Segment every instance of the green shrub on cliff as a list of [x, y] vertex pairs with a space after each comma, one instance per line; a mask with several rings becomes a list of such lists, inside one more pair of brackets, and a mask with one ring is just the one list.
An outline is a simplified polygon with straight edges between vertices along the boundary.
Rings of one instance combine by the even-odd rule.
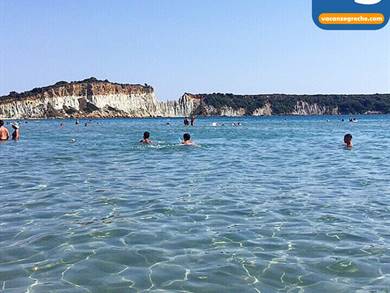
[[220, 109], [224, 107], [229, 107], [235, 110], [241, 109], [241, 108], [245, 109], [246, 115], [251, 115], [256, 109], [264, 106], [267, 100], [258, 96], [245, 96], [229, 94], [214, 93], [209, 95], [200, 95], [204, 97], [204, 103], [208, 105], [212, 106], [217, 109]]
[[282, 94], [264, 95], [240, 95], [217, 93], [205, 94], [197, 95], [203, 98], [203, 104], [212, 106], [218, 110], [227, 107], [237, 110], [243, 108], [247, 115], [251, 115], [257, 109], [263, 107], [267, 102], [271, 104], [272, 113], [278, 115], [293, 113], [298, 102], [304, 102], [310, 105], [316, 104], [321, 107], [325, 107], [329, 111], [338, 108], [339, 114], [363, 114], [369, 112], [386, 113], [390, 113], [390, 94], [360, 95], [286, 95]]

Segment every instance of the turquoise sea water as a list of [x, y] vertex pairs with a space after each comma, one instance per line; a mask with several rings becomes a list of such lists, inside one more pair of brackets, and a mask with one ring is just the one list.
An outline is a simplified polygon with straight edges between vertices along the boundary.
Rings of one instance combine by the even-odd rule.
[[[72, 120], [63, 121], [65, 128], [59, 128], [60, 120], [22, 122], [20, 142], [0, 143], [1, 166], [0, 177], [0, 292], [277, 292], [390, 292], [390, 116], [361, 116], [358, 123], [341, 122], [341, 117], [296, 117], [218, 118], [198, 119], [195, 127], [184, 128], [179, 119], [146, 119], [94, 120], [86, 128], [83, 123], [77, 127]], [[184, 131], [189, 131], [198, 147], [179, 146], [179, 141]], [[137, 143], [145, 130], [151, 131], [155, 146], [144, 146]], [[354, 135], [354, 149], [346, 150], [342, 145], [343, 135], [348, 132]], [[226, 124], [220, 127], [210, 127], [213, 121]], [[242, 122], [241, 127], [232, 127], [231, 122]]]

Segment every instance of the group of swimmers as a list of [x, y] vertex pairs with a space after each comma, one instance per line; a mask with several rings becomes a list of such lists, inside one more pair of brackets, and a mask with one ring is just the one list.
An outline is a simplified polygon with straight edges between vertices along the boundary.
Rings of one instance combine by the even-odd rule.
[[[0, 120], [0, 141], [5, 141], [9, 140], [10, 137], [8, 129], [4, 126], [4, 121], [2, 120]], [[13, 129], [14, 130], [11, 136], [12, 140], [19, 140], [20, 136], [19, 124], [15, 122], [11, 124], [11, 126]]]
[[[353, 147], [352, 140], [353, 136], [349, 133], [344, 136], [344, 143], [347, 148], [350, 149]], [[143, 135], [143, 140], [142, 138], [139, 142], [143, 144], [151, 144], [153, 143], [150, 138], [150, 132], [146, 131]], [[181, 144], [186, 145], [193, 145], [190, 134], [188, 133], [184, 133], [182, 142], [181, 143]]]
[[[355, 118], [351, 118], [350, 117], [349, 122], [357, 123], [359, 121]], [[340, 120], [343, 122], [346, 120], [344, 119]]]
[[189, 121], [188, 117], [185, 117], [183, 122], [184, 124], [184, 126], [190, 126], [188, 125], [194, 126], [195, 120], [195, 116], [191, 116], [190, 120]]
[[[225, 126], [225, 123], [221, 123], [214, 122], [211, 124], [213, 127], [224, 126]], [[242, 125], [240, 122], [235, 122], [231, 124], [231, 126], [236, 127], [238, 127]]]
[[[189, 133], [184, 133], [183, 138], [181, 142], [182, 145], [194, 145], [194, 144], [191, 139], [191, 137]], [[150, 133], [146, 131], [143, 135], [143, 139], [140, 140], [140, 143], [145, 144], [151, 144], [153, 143], [150, 138]]]
[[[0, 141], [5, 141], [9, 140], [10, 137], [8, 129], [4, 126], [4, 121], [0, 119]], [[11, 124], [11, 126], [14, 130], [11, 136], [12, 141], [13, 140], [19, 140], [20, 138], [20, 128], [18, 123], [16, 122], [15, 122]], [[352, 141], [353, 136], [349, 133], [344, 136], [344, 143], [346, 147], [350, 149], [353, 146]], [[184, 133], [183, 138], [181, 144], [186, 145], [193, 145], [190, 134], [188, 133]], [[143, 135], [143, 139], [139, 141], [141, 142], [139, 143], [146, 144], [151, 144], [153, 143], [150, 138], [150, 133], [146, 131]], [[190, 125], [194, 125], [195, 118], [193, 116], [190, 123], [187, 118], [183, 121], [188, 121], [188, 124], [184, 123], [187, 125], [192, 124]], [[61, 122], [62, 126], [64, 125]]]

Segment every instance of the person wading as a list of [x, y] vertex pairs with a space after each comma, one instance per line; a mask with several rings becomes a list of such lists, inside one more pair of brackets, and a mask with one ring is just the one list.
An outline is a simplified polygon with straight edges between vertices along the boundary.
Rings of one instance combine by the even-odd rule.
[[5, 127], [4, 126], [4, 121], [2, 120], [0, 120], [0, 141], [5, 141], [9, 139], [9, 133], [7, 128]]

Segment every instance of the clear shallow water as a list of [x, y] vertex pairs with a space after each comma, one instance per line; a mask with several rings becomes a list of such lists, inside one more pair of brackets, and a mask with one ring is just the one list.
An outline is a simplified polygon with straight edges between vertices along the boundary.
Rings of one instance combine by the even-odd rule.
[[[74, 121], [64, 121], [65, 128], [59, 128], [60, 121], [32, 121], [22, 125], [22, 141], [0, 144], [1, 165], [0, 174], [0, 292], [293, 292], [389, 292], [390, 283], [390, 116], [361, 116], [358, 123], [341, 122], [341, 117], [321, 117], [221, 118], [199, 119], [195, 128], [188, 128], [199, 147], [178, 146], [178, 142], [185, 130], [180, 120], [171, 119], [119, 120], [95, 120], [87, 127], [74, 125]], [[137, 143], [145, 130], [151, 131], [156, 146], [142, 146]], [[346, 131], [354, 134], [354, 148], [350, 151], [343, 149], [341, 142]], [[241, 120], [242, 127], [210, 127], [213, 121], [229, 123]]]

